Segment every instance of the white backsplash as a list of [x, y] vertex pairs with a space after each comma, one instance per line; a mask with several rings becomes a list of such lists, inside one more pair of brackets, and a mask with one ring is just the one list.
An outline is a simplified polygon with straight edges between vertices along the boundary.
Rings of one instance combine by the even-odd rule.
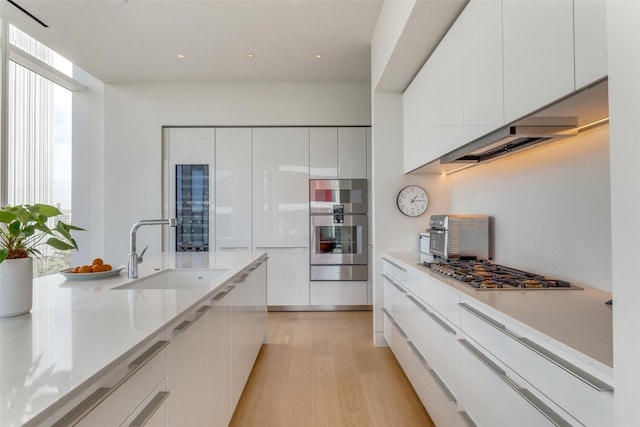
[[575, 137], [550, 144], [453, 174], [449, 176], [450, 206], [449, 213], [486, 214], [493, 218], [492, 244], [494, 262], [500, 263], [537, 272], [575, 283], [611, 291], [611, 227], [609, 159], [609, 125], [587, 131]]

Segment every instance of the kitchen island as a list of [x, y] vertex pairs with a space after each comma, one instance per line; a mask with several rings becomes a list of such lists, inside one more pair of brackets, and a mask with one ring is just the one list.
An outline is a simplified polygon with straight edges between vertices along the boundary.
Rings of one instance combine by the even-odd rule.
[[606, 303], [611, 297], [610, 293], [592, 288], [561, 290], [532, 289], [528, 290], [476, 290], [466, 283], [441, 275], [420, 263], [416, 253], [387, 253], [383, 255], [384, 321], [385, 338], [402, 366], [435, 423], [450, 426], [475, 425], [563, 425], [613, 425], [613, 378], [612, 307]]
[[[195, 313], [188, 322], [188, 327], [217, 303], [233, 297], [232, 309], [211, 310], [220, 320], [220, 314], [242, 314], [242, 321], [235, 324], [253, 327], [248, 333], [257, 344], [252, 346], [254, 354], [266, 335], [266, 255], [262, 252], [169, 253], [157, 259], [147, 258], [139, 267], [139, 279], [127, 279], [126, 267], [119, 275], [93, 280], [67, 280], [59, 273], [34, 280], [34, 306], [29, 314], [0, 320], [0, 423], [3, 427], [41, 425], [51, 425], [67, 413], [77, 412], [76, 408], [92, 394], [100, 390], [115, 390], [121, 383], [109, 377], [125, 363], [133, 376], [132, 361], [155, 346], [162, 357], [162, 388], [165, 389], [164, 363], [169, 370], [171, 351], [171, 330], [174, 323], [186, 324], [183, 318]], [[126, 285], [134, 285], [166, 270], [215, 271], [216, 275], [201, 286], [190, 286], [161, 289], [126, 289]], [[243, 287], [248, 277], [253, 277], [259, 292], [253, 292]], [[166, 382], [180, 385], [176, 374]], [[245, 357], [250, 368], [256, 358]], [[158, 347], [157, 342], [168, 343], [166, 349]], [[238, 375], [246, 380], [249, 372]], [[259, 280], [255, 281], [256, 272], [261, 272]], [[239, 331], [229, 329], [227, 335], [232, 333]], [[231, 360], [231, 355], [225, 355], [225, 360]], [[225, 321], [231, 326], [231, 317]], [[245, 337], [235, 337], [242, 342]]]

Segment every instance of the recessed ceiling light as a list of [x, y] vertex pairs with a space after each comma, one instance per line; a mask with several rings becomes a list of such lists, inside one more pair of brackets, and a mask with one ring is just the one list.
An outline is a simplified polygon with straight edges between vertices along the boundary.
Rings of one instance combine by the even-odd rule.
[[250, 53], [246, 56], [250, 59], [254, 59], [255, 58], [255, 54], [251, 53]]
[[323, 57], [323, 55], [321, 54], [316, 54], [313, 56], [317, 59], [322, 59]]
[[186, 55], [184, 54], [179, 54], [177, 55], [179, 59], [185, 59], [186, 57]]

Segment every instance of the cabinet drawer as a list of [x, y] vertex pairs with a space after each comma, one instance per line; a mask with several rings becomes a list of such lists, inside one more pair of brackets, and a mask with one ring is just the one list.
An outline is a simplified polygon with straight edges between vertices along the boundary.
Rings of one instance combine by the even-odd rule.
[[92, 427], [109, 427], [123, 423], [152, 393], [157, 386], [164, 383], [166, 359], [166, 349], [167, 341], [158, 341], [139, 354], [133, 360], [124, 363], [115, 369], [109, 379], [105, 379], [102, 386], [78, 404], [53, 426], [57, 427], [72, 425]]
[[571, 361], [565, 359], [525, 337], [521, 337], [510, 331], [504, 324], [481, 311], [476, 307], [462, 302], [461, 318], [462, 330], [493, 355], [560, 406], [578, 420], [587, 425], [613, 425], [613, 390], [610, 385], [579, 368]]
[[411, 312], [411, 321], [406, 330], [409, 339], [426, 359], [427, 363], [440, 377], [454, 396], [458, 396], [459, 392], [460, 373], [459, 356], [459, 346], [457, 342], [457, 329], [448, 322], [440, 317], [431, 307], [426, 306], [411, 295], [406, 296], [415, 308]]
[[437, 280], [422, 274], [418, 294], [421, 298], [425, 302], [458, 328], [460, 327], [460, 310], [459, 303], [461, 298], [459, 293], [455, 290]]
[[423, 356], [411, 342], [407, 340], [404, 332], [394, 323], [392, 333], [393, 344], [392, 349], [395, 356], [424, 406], [436, 425], [441, 426], [463, 427], [465, 425], [458, 413], [456, 401], [437, 374], [426, 364]]
[[565, 426], [580, 425], [556, 408], [550, 406], [550, 402], [545, 402], [538, 396], [516, 382], [522, 380], [506, 367], [497, 363], [491, 356], [484, 353], [468, 339], [464, 338], [459, 341], [461, 345], [461, 364], [463, 380], [461, 390], [463, 404], [468, 415], [477, 426], [516, 426], [520, 427]]

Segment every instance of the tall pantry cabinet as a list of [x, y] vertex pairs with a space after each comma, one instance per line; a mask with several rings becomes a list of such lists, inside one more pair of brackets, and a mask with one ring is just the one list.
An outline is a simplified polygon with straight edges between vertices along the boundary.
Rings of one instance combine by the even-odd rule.
[[252, 144], [253, 186], [253, 241], [255, 249], [268, 251], [269, 257], [268, 282], [268, 302], [269, 306], [292, 305], [309, 305], [309, 149], [309, 128], [254, 128]]

